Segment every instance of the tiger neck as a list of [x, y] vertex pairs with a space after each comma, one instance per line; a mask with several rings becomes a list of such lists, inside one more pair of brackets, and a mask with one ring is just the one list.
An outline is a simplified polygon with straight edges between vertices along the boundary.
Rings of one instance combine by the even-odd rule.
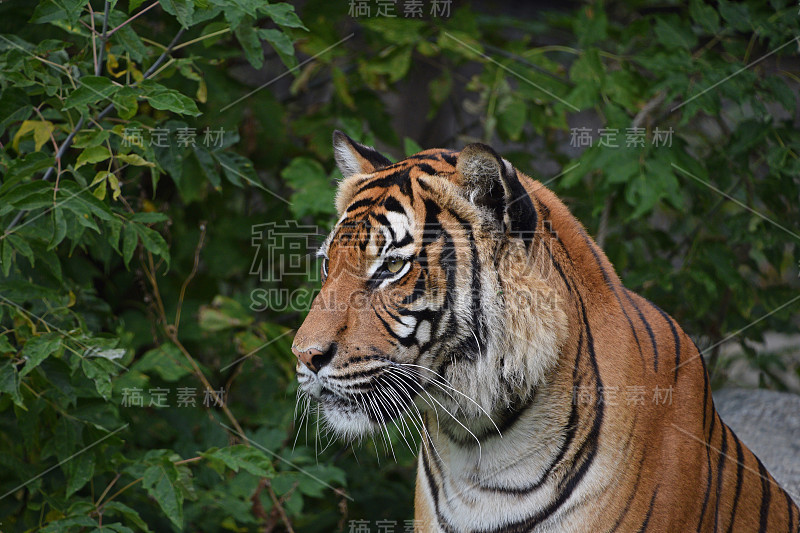
[[[530, 391], [505, 405], [494, 408], [490, 416], [455, 422], [454, 417], [428, 415], [427, 420], [428, 434], [422, 451], [441, 464], [443, 475], [461, 483], [502, 481], [526, 487], [534, 479], [556, 478], [566, 474], [558, 471], [565, 455], [575, 453], [570, 444], [577, 440], [594, 439], [594, 427], [598, 422], [597, 413], [585, 408], [587, 404], [600, 402], [595, 391], [601, 390], [602, 383], [587, 354], [593, 341], [584, 331], [589, 297], [595, 306], [606, 298], [609, 283], [620, 283], [613, 269], [603, 253], [561, 201], [547, 189], [525, 176], [520, 178], [530, 195], [537, 213], [536, 236], [529, 251], [541, 279], [557, 292], [559, 305], [566, 317], [566, 335], [558, 349], [556, 362], [546, 369], [545, 377]], [[586, 387], [587, 391], [582, 407], [575, 400], [575, 388]], [[514, 479], [514, 472], [526, 472], [524, 480]]]

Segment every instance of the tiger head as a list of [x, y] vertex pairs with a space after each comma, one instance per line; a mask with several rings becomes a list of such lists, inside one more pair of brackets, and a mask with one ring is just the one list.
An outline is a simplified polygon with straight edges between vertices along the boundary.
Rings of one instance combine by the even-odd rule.
[[470, 144], [461, 151], [426, 150], [394, 164], [374, 149], [358, 144], [340, 132], [334, 132], [334, 153], [343, 178], [337, 190], [336, 207], [340, 218], [321, 247], [322, 286], [293, 342], [300, 390], [318, 401], [327, 425], [344, 438], [360, 438], [408, 412], [415, 416], [426, 410], [435, 410], [440, 424], [457, 434], [484, 432], [496, 426], [494, 420], [515, 403], [530, 397], [555, 365], [568, 327], [560, 296], [548, 285], [548, 275], [539, 259], [545, 240], [534, 204], [512, 165], [483, 144]]

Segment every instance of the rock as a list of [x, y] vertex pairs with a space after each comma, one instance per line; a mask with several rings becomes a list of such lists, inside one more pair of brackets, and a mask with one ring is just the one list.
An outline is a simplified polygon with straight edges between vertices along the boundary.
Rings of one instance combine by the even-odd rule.
[[715, 405], [722, 419], [759, 458], [767, 469], [778, 482], [792, 497], [796, 503], [800, 503], [800, 395], [760, 389], [744, 389], [726, 388], [713, 393]]

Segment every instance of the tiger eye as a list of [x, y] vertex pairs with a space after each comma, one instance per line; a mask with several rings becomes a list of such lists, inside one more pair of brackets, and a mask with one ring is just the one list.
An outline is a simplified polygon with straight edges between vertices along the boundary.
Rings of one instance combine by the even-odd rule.
[[402, 259], [398, 258], [391, 258], [387, 260], [386, 265], [387, 270], [391, 273], [395, 273], [399, 272], [406, 262]]

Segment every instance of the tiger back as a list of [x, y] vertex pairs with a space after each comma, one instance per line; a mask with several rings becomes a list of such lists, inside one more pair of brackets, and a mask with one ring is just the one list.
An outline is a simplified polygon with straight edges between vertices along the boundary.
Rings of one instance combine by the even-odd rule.
[[800, 510], [752, 452], [729, 429], [716, 412], [703, 359], [693, 341], [665, 311], [623, 286], [606, 256], [559, 199], [544, 186], [521, 173], [487, 146], [473, 143], [460, 151], [426, 150], [396, 163], [338, 132], [334, 134], [335, 157], [343, 175], [335, 201], [340, 218], [321, 248], [323, 285], [293, 343], [301, 392], [318, 401], [327, 426], [343, 438], [354, 439], [381, 431], [390, 423], [421, 437], [414, 508], [419, 532], [617, 531], [799, 531]]

